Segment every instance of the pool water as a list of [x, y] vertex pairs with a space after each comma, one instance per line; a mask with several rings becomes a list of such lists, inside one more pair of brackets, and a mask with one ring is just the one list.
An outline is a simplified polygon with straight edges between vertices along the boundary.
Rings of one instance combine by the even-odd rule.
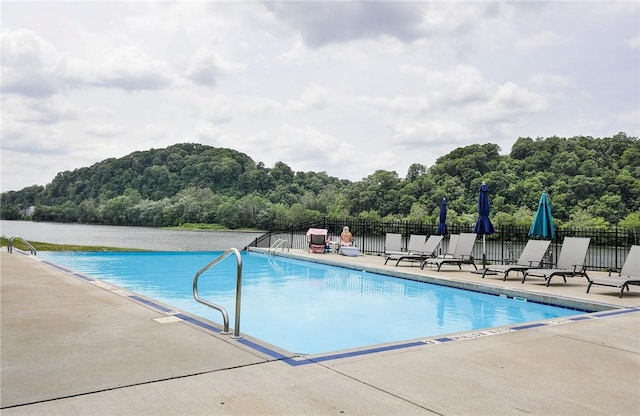
[[[388, 276], [258, 253], [242, 253], [242, 290], [240, 331], [294, 353], [313, 354], [441, 335], [575, 315], [580, 313], [574, 310], [414, 281]], [[39, 252], [38, 257], [162, 302], [174, 308], [201, 316], [219, 324], [223, 323], [221, 313], [195, 301], [192, 292], [193, 277], [198, 271], [219, 256], [221, 252]], [[200, 297], [226, 308], [233, 330], [235, 308], [236, 256], [229, 256], [200, 277], [198, 287]]]

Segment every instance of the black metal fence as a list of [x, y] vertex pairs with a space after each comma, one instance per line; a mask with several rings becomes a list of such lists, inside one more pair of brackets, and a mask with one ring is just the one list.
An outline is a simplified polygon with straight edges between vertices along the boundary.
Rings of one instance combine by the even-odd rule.
[[[318, 222], [306, 226], [294, 227], [288, 230], [271, 231], [256, 239], [250, 246], [268, 248], [279, 239], [287, 239], [287, 246], [294, 249], [304, 249], [308, 247], [307, 228], [320, 228], [329, 230], [329, 238], [337, 240], [344, 226], [348, 226], [354, 237], [354, 241], [362, 253], [370, 255], [383, 255], [385, 250], [385, 237], [387, 233], [397, 233], [403, 235], [403, 245], [405, 249], [412, 234], [430, 235], [436, 233], [437, 225], [414, 221], [385, 221], [354, 219], [336, 219], [324, 218]], [[545, 262], [551, 266], [556, 263], [564, 237], [591, 237], [586, 263], [589, 270], [619, 269], [624, 262], [631, 246], [640, 244], [640, 234], [632, 230], [614, 228], [610, 230], [580, 229], [557, 229]], [[501, 263], [517, 260], [528, 239], [528, 228], [520, 227], [495, 227], [495, 233], [485, 236], [479, 236], [473, 252], [479, 264], [484, 257], [488, 263]], [[473, 226], [450, 225], [448, 234], [473, 233]], [[447, 235], [441, 244], [440, 251], [446, 252], [449, 240]]]

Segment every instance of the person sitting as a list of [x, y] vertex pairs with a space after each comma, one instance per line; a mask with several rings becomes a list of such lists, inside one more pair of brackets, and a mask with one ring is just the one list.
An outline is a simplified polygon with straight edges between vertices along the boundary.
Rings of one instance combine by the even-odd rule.
[[348, 247], [352, 245], [353, 236], [352, 235], [350, 231], [348, 226], [344, 226], [340, 238], [341, 236], [341, 246]]

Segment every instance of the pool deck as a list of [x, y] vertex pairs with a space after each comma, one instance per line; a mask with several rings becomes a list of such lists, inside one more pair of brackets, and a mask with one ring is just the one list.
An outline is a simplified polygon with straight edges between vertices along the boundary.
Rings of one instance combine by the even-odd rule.
[[125, 291], [60, 270], [16, 250], [11, 254], [0, 251], [1, 271], [1, 335], [0, 412], [2, 416], [25, 415], [490, 415], [640, 415], [640, 287], [633, 287], [620, 299], [616, 288], [596, 287], [587, 295], [585, 278], [559, 279], [547, 287], [540, 278], [521, 283], [515, 276], [504, 282], [493, 275], [483, 279], [469, 266], [443, 268], [441, 272], [409, 266], [384, 266], [384, 257], [372, 256], [347, 257], [294, 250], [287, 254], [370, 271], [389, 271], [421, 279], [440, 278], [459, 286], [483, 286], [488, 291], [500, 290], [530, 297], [556, 296], [567, 302], [589, 302], [616, 307], [615, 312], [577, 313], [578, 318], [541, 322], [525, 329], [512, 328], [452, 335], [441, 340], [425, 339], [406, 345], [385, 345], [377, 352], [345, 351], [339, 358], [322, 356], [299, 357], [280, 351], [256, 348], [248, 338], [241, 341], [195, 324], [175, 311], [165, 311]]

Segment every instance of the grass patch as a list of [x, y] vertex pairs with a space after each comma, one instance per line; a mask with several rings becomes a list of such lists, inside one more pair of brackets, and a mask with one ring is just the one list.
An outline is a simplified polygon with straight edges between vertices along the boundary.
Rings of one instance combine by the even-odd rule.
[[[80, 245], [58, 244], [53, 244], [51, 243], [28, 241], [37, 251], [110, 251], [114, 252], [131, 251], [149, 251], [145, 250], [127, 248], [123, 248], [99, 246], [86, 246]], [[29, 249], [22, 241], [16, 240], [13, 243], [13, 247], [25, 251], [29, 251]], [[4, 237], [0, 237], [0, 245], [4, 247], [8, 246], [8, 238]]]
[[218, 224], [200, 223], [185, 223], [175, 227], [165, 227], [165, 229], [174, 230], [184, 230], [207, 231], [217, 231], [250, 232], [264, 232], [264, 230], [253, 229], [249, 228], [231, 229], [224, 226]]
[[230, 231], [227, 227], [217, 224], [199, 223], [185, 223], [175, 227], [167, 227], [168, 229], [181, 230], [204, 230], [225, 231]]

